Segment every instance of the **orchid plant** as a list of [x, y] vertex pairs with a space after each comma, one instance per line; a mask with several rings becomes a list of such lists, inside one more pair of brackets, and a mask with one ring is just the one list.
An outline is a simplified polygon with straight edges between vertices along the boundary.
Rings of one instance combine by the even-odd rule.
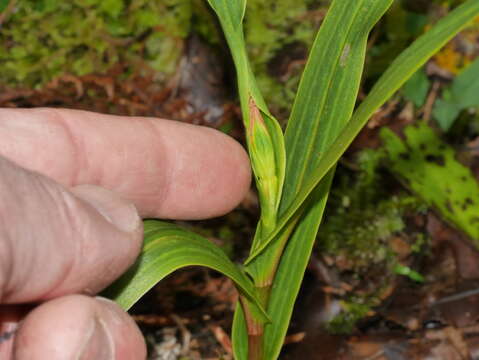
[[261, 213], [248, 258], [242, 265], [234, 264], [220, 248], [201, 236], [173, 224], [155, 220], [145, 220], [145, 240], [142, 254], [135, 265], [116, 283], [108, 290], [108, 294], [125, 309], [129, 309], [136, 301], [165, 276], [182, 267], [196, 265], [209, 267], [231, 278], [240, 294], [233, 321], [232, 338], [235, 360], [274, 360], [279, 356], [292, 314], [293, 308], [323, 215], [337, 162], [367, 121], [400, 87], [444, 45], [479, 14], [479, 0], [467, 0], [433, 26], [397, 57], [373, 87], [365, 99], [356, 107], [359, 89], [364, 66], [369, 32], [392, 4], [394, 0], [333, 0], [312, 47], [285, 131], [271, 113], [263, 98], [248, 60], [243, 25], [247, 0], [208, 0], [219, 19], [232, 54], [237, 73], [239, 93], [248, 149], [259, 195]]

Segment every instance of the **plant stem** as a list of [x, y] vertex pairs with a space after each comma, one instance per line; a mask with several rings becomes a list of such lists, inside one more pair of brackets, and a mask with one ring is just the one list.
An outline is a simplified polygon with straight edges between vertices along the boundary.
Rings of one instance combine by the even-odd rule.
[[[263, 360], [263, 346], [264, 324], [257, 321], [255, 319], [252, 315], [247, 302], [243, 297], [240, 297], [240, 301], [243, 308], [247, 325], [248, 335], [248, 360]], [[269, 301], [269, 297], [271, 290], [271, 286], [266, 286], [264, 287], [257, 287], [257, 291], [259, 296], [259, 300], [264, 308], [266, 308]]]
[[262, 360], [263, 346], [262, 342], [263, 340], [264, 326], [260, 323], [255, 320], [248, 305], [248, 301], [242, 296], [240, 296], [240, 302], [244, 311], [245, 318], [247, 326], [248, 338], [248, 360]]
[[[256, 282], [255, 286], [259, 301], [263, 308], [267, 309], [271, 292], [272, 283], [277, 270], [281, 254], [299, 217], [291, 221], [289, 226], [285, 228], [277, 242], [271, 246], [269, 256], [261, 257], [255, 261], [261, 261], [261, 264], [254, 263], [249, 265], [257, 270], [263, 269], [262, 272], [258, 272], [254, 277]], [[247, 302], [243, 297], [240, 297], [241, 304], [244, 311], [248, 334], [248, 360], [264, 360], [264, 324], [257, 321], [252, 315]]]
[[[261, 335], [248, 335], [248, 360], [262, 360], [263, 352], [263, 333], [259, 334]], [[261, 329], [261, 332], [263, 332], [263, 329]]]
[[[273, 242], [265, 252], [252, 260], [253, 261], [246, 266], [247, 271], [253, 278], [261, 299], [269, 299], [269, 289], [272, 284], [281, 259], [282, 254], [287, 243], [296, 225], [300, 218], [300, 213], [288, 222], [288, 223], [276, 237]], [[269, 303], [265, 300], [264, 304]]]

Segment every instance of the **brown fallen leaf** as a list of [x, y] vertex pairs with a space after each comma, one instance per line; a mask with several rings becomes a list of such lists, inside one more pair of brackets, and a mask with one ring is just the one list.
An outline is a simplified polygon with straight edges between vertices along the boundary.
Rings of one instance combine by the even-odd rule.
[[286, 337], [284, 341], [285, 346], [287, 344], [298, 343], [302, 341], [305, 337], [306, 336], [306, 332], [300, 332], [298, 333], [297, 333], [286, 336]]

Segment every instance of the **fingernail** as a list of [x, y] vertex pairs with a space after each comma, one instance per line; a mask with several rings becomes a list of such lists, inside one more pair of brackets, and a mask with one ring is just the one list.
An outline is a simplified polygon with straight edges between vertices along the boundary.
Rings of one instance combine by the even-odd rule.
[[101, 319], [94, 320], [93, 328], [90, 333], [88, 339], [82, 349], [80, 350], [78, 360], [89, 360], [93, 359], [98, 360], [114, 360], [114, 344], [112, 336], [110, 332]]
[[121, 198], [113, 192], [97, 186], [91, 185], [81, 185], [72, 189], [72, 192], [83, 200], [87, 202], [92, 206], [111, 223], [124, 232], [132, 232], [138, 228], [141, 220], [135, 207], [133, 204]]

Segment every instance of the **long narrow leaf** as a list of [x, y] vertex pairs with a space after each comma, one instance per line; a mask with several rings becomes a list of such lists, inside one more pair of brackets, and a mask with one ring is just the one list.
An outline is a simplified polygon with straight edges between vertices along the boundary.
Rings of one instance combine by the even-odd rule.
[[[218, 15], [224, 24], [224, 27], [229, 28], [230, 26], [232, 30], [241, 30], [242, 32], [241, 26], [245, 12], [246, 6], [246, 0], [208, 0], [208, 2]], [[230, 29], [226, 31], [231, 31]]]
[[247, 360], [248, 354], [248, 332], [243, 309], [238, 302], [234, 315], [232, 331], [233, 352], [235, 360]]
[[291, 317], [295, 301], [298, 294], [317, 234], [327, 200], [330, 187], [334, 173], [333, 169], [314, 191], [310, 199], [310, 203], [285, 249], [273, 285], [268, 306], [268, 313], [274, 316], [271, 323], [265, 326], [264, 343], [264, 359], [277, 359], [281, 350]]
[[[145, 221], [145, 242], [141, 255], [135, 264], [118, 280], [106, 290], [105, 295], [114, 300], [123, 308], [127, 310], [158, 282], [171, 273], [180, 268], [187, 266], [205, 266], [220, 272], [232, 279], [240, 292], [254, 304], [258, 304], [255, 294], [255, 290], [251, 281], [226, 255], [219, 247], [198, 235], [187, 231], [172, 224], [154, 220]], [[266, 314], [258, 305], [256, 311], [260, 321], [269, 321]]]
[[[354, 113], [351, 120], [336, 139], [329, 149], [321, 158], [315, 169], [311, 173], [309, 177], [286, 211], [284, 211], [278, 221], [276, 230], [268, 238], [265, 243], [269, 242], [275, 237], [294, 215], [311, 193], [315, 187], [340, 158], [360, 131], [377, 109], [383, 105], [399, 88], [445, 44], [479, 15], [479, 0], [470, 0], [458, 7], [441, 20], [426, 33], [419, 38], [393, 62], [388, 69], [378, 81], [364, 101]], [[250, 259], [262, 251], [263, 247], [250, 257]]]
[[[287, 218], [281, 215], [292, 203], [297, 204], [296, 198], [310, 178], [321, 159], [352, 115], [364, 65], [368, 34], [372, 28], [392, 3], [392, 0], [360, 0], [352, 2], [347, 0], [335, 0], [332, 4], [312, 48], [309, 59], [303, 74], [285, 135], [285, 143], [287, 156], [286, 174], [280, 207], [281, 220], [289, 220], [293, 214]], [[248, 259], [247, 264], [266, 247], [274, 237], [271, 237], [261, 243], [261, 247], [256, 247]], [[303, 196], [302, 203], [307, 199]]]
[[[316, 39], [302, 78], [286, 133], [287, 168], [281, 205], [292, 201], [318, 162], [321, 155], [331, 144], [352, 115], [364, 64], [368, 33], [392, 3], [392, 0], [363, 0], [352, 3], [347, 0], [335, 0], [332, 5]], [[276, 271], [267, 312], [274, 315], [273, 323], [266, 325], [263, 343], [264, 359], [275, 359], [279, 354], [287, 330], [293, 307], [316, 236], [322, 216], [334, 171], [331, 172], [327, 179], [320, 184], [308, 201], [304, 214], [294, 216], [301, 218], [292, 237], [286, 242], [290, 236], [289, 231], [279, 231], [277, 240], [257, 257], [250, 258], [247, 268], [248, 273], [253, 276], [256, 286], [267, 286]], [[268, 244], [262, 242], [263, 248]], [[282, 230], [288, 229], [291, 223]], [[285, 237], [279, 234], [285, 233]], [[288, 254], [294, 254], [291, 258]]]
[[317, 36], [304, 71], [285, 134], [285, 143], [287, 155], [287, 167], [281, 209], [285, 211], [310, 175], [315, 169], [320, 159], [352, 115], [358, 92], [365, 59], [367, 40], [370, 31], [392, 3], [392, 0], [335, 0], [332, 4]]
[[[278, 122], [269, 111], [260, 91], [251, 69], [246, 50], [242, 23], [244, 15], [246, 0], [207, 0], [218, 16], [232, 55], [237, 73], [239, 93], [244, 125], [246, 129], [246, 138], [260, 198], [262, 215], [252, 248], [258, 247], [266, 236], [273, 230], [276, 224], [277, 214], [282, 191], [286, 164], [286, 159], [283, 133]], [[266, 171], [261, 165], [270, 154], [257, 153], [254, 151], [257, 132], [258, 116], [262, 118], [258, 121], [264, 124], [268, 134], [261, 134], [261, 143], [265, 144], [264, 139], [268, 136], [268, 147], [274, 157], [274, 161], [268, 161], [268, 166], [274, 171]]]

